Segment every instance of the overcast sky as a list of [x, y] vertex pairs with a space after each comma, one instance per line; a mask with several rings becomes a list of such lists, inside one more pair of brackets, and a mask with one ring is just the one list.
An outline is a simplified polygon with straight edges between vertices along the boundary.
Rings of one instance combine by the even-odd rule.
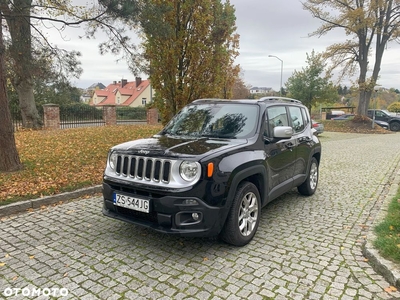
[[[343, 41], [346, 37], [342, 32], [336, 31], [320, 38], [314, 37], [309, 39], [308, 34], [317, 29], [320, 24], [318, 20], [313, 18], [309, 12], [303, 10], [300, 0], [231, 0], [231, 4], [235, 5], [237, 31], [240, 35], [240, 54], [236, 61], [241, 66], [245, 83], [251, 86], [264, 87], [270, 87], [278, 91], [280, 87], [281, 69], [281, 61], [274, 57], [267, 57], [272, 54], [283, 61], [283, 86], [294, 71], [306, 66], [306, 53], [311, 53], [313, 49], [317, 52], [322, 52], [328, 46], [334, 43]], [[80, 40], [78, 37], [80, 33], [77, 29], [66, 30], [67, 41], [61, 41], [57, 43], [61, 48], [78, 50], [82, 53], [81, 62], [84, 71], [79, 80], [72, 81], [78, 87], [85, 88], [96, 82], [100, 82], [106, 85], [115, 80], [128, 79], [128, 81], [134, 80], [134, 75], [130, 73], [123, 61], [116, 63], [116, 57], [110, 54], [103, 56], [99, 55], [98, 45], [101, 41], [101, 37], [95, 40]], [[384, 56], [381, 68], [380, 77], [378, 84], [388, 88], [392, 87], [400, 88], [400, 57], [399, 52], [400, 48], [398, 44], [389, 44]], [[341, 83], [349, 86], [351, 81]], [[147, 78], [146, 73], [141, 76]]]

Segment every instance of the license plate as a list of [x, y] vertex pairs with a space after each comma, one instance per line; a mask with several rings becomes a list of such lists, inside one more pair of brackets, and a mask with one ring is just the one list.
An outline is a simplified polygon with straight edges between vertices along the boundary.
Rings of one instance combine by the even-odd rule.
[[149, 213], [149, 207], [150, 201], [148, 200], [132, 197], [125, 195], [114, 193], [114, 197], [113, 199], [114, 205], [134, 210], [142, 212]]

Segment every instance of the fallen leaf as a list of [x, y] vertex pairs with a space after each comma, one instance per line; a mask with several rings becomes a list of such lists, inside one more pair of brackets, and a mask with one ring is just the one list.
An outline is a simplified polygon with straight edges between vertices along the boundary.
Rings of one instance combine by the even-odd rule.
[[29, 255], [29, 259], [34, 259], [34, 255], [30, 256]]
[[11, 279], [14, 281], [18, 279], [18, 276], [16, 276]]
[[6, 263], [2, 262], [0, 262], [0, 267], [2, 267], [6, 265]]
[[205, 258], [204, 256], [203, 261], [208, 261], [209, 260], [206, 256]]
[[392, 292], [396, 292], [397, 290], [397, 288], [393, 286], [390, 286], [384, 289], [384, 290], [389, 293]]

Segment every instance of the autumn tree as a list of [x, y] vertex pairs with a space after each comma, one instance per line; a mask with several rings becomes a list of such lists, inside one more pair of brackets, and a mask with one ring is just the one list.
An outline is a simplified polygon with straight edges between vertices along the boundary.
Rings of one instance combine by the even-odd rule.
[[165, 123], [183, 107], [197, 98], [218, 97], [230, 98], [233, 85], [239, 71], [238, 67], [234, 65], [234, 60], [238, 53], [238, 36], [235, 32], [235, 12], [233, 6], [227, 1], [223, 3], [219, 0], [173, 0], [169, 1], [151, 0], [142, 14], [141, 19], [142, 32], [145, 38], [143, 45], [145, 57], [149, 63], [148, 70], [153, 87], [156, 91], [155, 100]]
[[337, 29], [343, 30], [348, 37], [347, 41], [329, 46], [326, 51], [326, 56], [331, 58], [333, 63], [332, 68], [341, 67], [341, 76], [348, 75], [353, 76], [358, 70], [358, 87], [359, 97], [357, 110], [357, 114], [362, 115], [366, 115], [372, 93], [377, 82], [381, 66], [382, 58], [388, 42], [394, 41], [400, 36], [400, 23], [399, 19], [400, 9], [400, 4], [399, 0], [310, 0], [306, 0], [303, 4], [304, 9], [308, 10], [314, 17], [324, 22], [312, 35], [317, 36], [321, 36]]
[[316, 54], [313, 50], [310, 56], [307, 52], [307, 58], [306, 62], [309, 66], [303, 67], [301, 71], [295, 70], [292, 76], [288, 78], [288, 80], [285, 84], [290, 97], [300, 100], [311, 112], [311, 107], [317, 102], [335, 102], [338, 98], [337, 89], [330, 80], [330, 74], [325, 72], [326, 64], [321, 54]]
[[[22, 167], [16, 147], [10, 110], [8, 104], [6, 76], [0, 76], [0, 121], [1, 119], [3, 124], [0, 128], [0, 172], [7, 171], [15, 171], [21, 169]], [[5, 55], [5, 47], [3, 41], [3, 29], [0, 25], [0, 75], [5, 73], [5, 63], [4, 59]], [[0, 14], [0, 24], [2, 23], [2, 17]]]
[[249, 91], [251, 87], [251, 86], [245, 84], [245, 83], [242, 77], [237, 76], [234, 84], [232, 90], [232, 99], [247, 99], [250, 97], [250, 93]]
[[[110, 51], [117, 54], [124, 50], [125, 55], [135, 57], [134, 51], [135, 47], [125, 33], [127, 29], [133, 28], [135, 17], [134, 11], [140, 1], [130, 0], [99, 0], [101, 5], [96, 4], [83, 6], [74, 6], [70, 0], [16, 0], [10, 1], [0, 0], [0, 15], [6, 24], [0, 22], [1, 30], [7, 30], [9, 39], [9, 50], [13, 73], [11, 79], [14, 87], [18, 94], [20, 108], [23, 119], [23, 126], [35, 129], [40, 128], [41, 123], [36, 106], [34, 96], [34, 79], [37, 65], [32, 45], [33, 40], [42, 42], [42, 47], [50, 50], [49, 55], [60, 62], [60, 66], [66, 66], [66, 70], [74, 72], [79, 67], [76, 60], [68, 60], [78, 52], [67, 53], [52, 46], [40, 30], [40, 26], [51, 26], [56, 28], [61, 32], [67, 26], [75, 26], [86, 24], [86, 37], [93, 37], [97, 30], [103, 30], [109, 37], [108, 41], [100, 44], [100, 48], [102, 52]], [[6, 91], [6, 69], [3, 63], [0, 69], [0, 138], [0, 171], [11, 171], [19, 169], [21, 166], [16, 148], [9, 108], [9, 103]], [[119, 27], [113, 12], [126, 7], [130, 8], [130, 20], [125, 22], [123, 27]], [[1, 56], [4, 62], [5, 51], [3, 35], [2, 34], [1, 49]], [[136, 59], [130, 59], [132, 69]]]

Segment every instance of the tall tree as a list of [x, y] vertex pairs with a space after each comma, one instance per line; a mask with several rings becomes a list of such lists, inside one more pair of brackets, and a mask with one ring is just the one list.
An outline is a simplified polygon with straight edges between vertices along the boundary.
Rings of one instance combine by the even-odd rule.
[[[0, 126], [0, 172], [7, 171], [15, 171], [21, 169], [22, 167], [16, 147], [12, 121], [9, 107], [8, 103], [6, 77], [4, 76], [0, 76], [0, 120], [2, 120], [4, 124], [3, 126]], [[0, 75], [5, 73], [5, 64], [4, 60], [5, 54], [5, 49], [3, 41], [3, 29], [0, 25]], [[2, 17], [0, 14], [0, 24], [2, 23]]]
[[[399, 18], [400, 10], [400, 0], [308, 0], [303, 3], [304, 9], [308, 10], [314, 17], [324, 22], [312, 35], [321, 36], [335, 29], [341, 29], [351, 38], [342, 43], [331, 45], [326, 52], [327, 57], [332, 58], [333, 68], [342, 67], [341, 75], [354, 75], [358, 69], [358, 78], [359, 102], [358, 100], [357, 114], [362, 115], [366, 115], [371, 96], [378, 79], [383, 55], [388, 42], [396, 40], [400, 35], [400, 22]], [[372, 68], [369, 64], [372, 55], [374, 55], [374, 60]], [[375, 50], [371, 49], [375, 44]]]
[[162, 114], [163, 122], [166, 122], [184, 106], [196, 99], [210, 97], [224, 97], [229, 98], [232, 94], [232, 87], [239, 71], [238, 67], [234, 65], [234, 60], [238, 53], [238, 37], [236, 33], [234, 7], [227, 0], [223, 3], [219, 0], [173, 0], [169, 1], [157, 0], [152, 0], [144, 10], [141, 19], [141, 23], [145, 40], [143, 44], [144, 54], [149, 63], [148, 71], [153, 87], [156, 91], [155, 100]]
[[19, 103], [24, 127], [36, 129], [41, 128], [41, 121], [34, 101], [33, 90], [33, 77], [31, 63], [32, 65], [32, 43], [31, 34], [30, 13], [32, 2], [32, 0], [15, 0], [9, 7], [8, 1], [2, 0], [0, 2], [0, 9], [6, 19], [12, 42], [10, 46], [10, 53], [13, 60], [19, 62], [15, 67], [14, 71], [16, 76], [13, 84], [19, 96]]
[[[74, 72], [78, 65], [73, 56], [78, 53], [68, 54], [53, 47], [40, 31], [40, 24], [45, 22], [45, 26], [50, 24], [61, 31], [67, 26], [75, 26], [87, 23], [86, 37], [93, 37], [97, 30], [101, 29], [108, 34], [109, 41], [99, 45], [103, 52], [110, 51], [117, 54], [124, 50], [127, 55], [134, 55], [134, 45], [125, 33], [127, 28], [133, 28], [135, 20], [134, 12], [130, 10], [130, 19], [122, 28], [115, 18], [114, 13], [121, 7], [137, 8], [134, 4], [141, 2], [140, 0], [99, 0], [101, 5], [76, 6], [69, 0], [0, 0], [0, 15], [2, 20], [6, 20], [8, 26], [0, 22], [3, 30], [8, 29], [10, 38], [10, 50], [14, 74], [11, 78], [14, 86], [18, 93], [19, 103], [23, 117], [24, 127], [35, 128], [40, 128], [40, 121], [35, 104], [34, 94], [35, 60], [32, 51], [32, 40], [41, 41], [44, 48], [48, 47], [53, 57], [57, 57], [59, 62], [68, 61], [67, 72]], [[0, 86], [0, 138], [0, 171], [11, 171], [19, 168], [20, 164], [12, 128], [12, 122], [9, 113], [9, 102], [4, 88]], [[6, 70], [3, 65], [0, 69], [0, 85], [6, 85]], [[4, 62], [4, 48], [2, 48], [2, 56]], [[4, 46], [4, 40], [2, 35], [1, 45]], [[37, 36], [31, 34], [33, 30]], [[11, 136], [8, 135], [11, 127]], [[135, 62], [134, 58], [129, 62]]]
[[290, 96], [300, 100], [311, 112], [311, 108], [317, 101], [328, 102], [333, 102], [337, 100], [338, 96], [337, 89], [330, 80], [330, 75], [325, 72], [326, 64], [321, 54], [316, 54], [313, 50], [310, 56], [307, 52], [307, 61], [308, 66], [299, 71], [295, 70], [292, 76], [288, 78], [288, 80], [285, 85]]

